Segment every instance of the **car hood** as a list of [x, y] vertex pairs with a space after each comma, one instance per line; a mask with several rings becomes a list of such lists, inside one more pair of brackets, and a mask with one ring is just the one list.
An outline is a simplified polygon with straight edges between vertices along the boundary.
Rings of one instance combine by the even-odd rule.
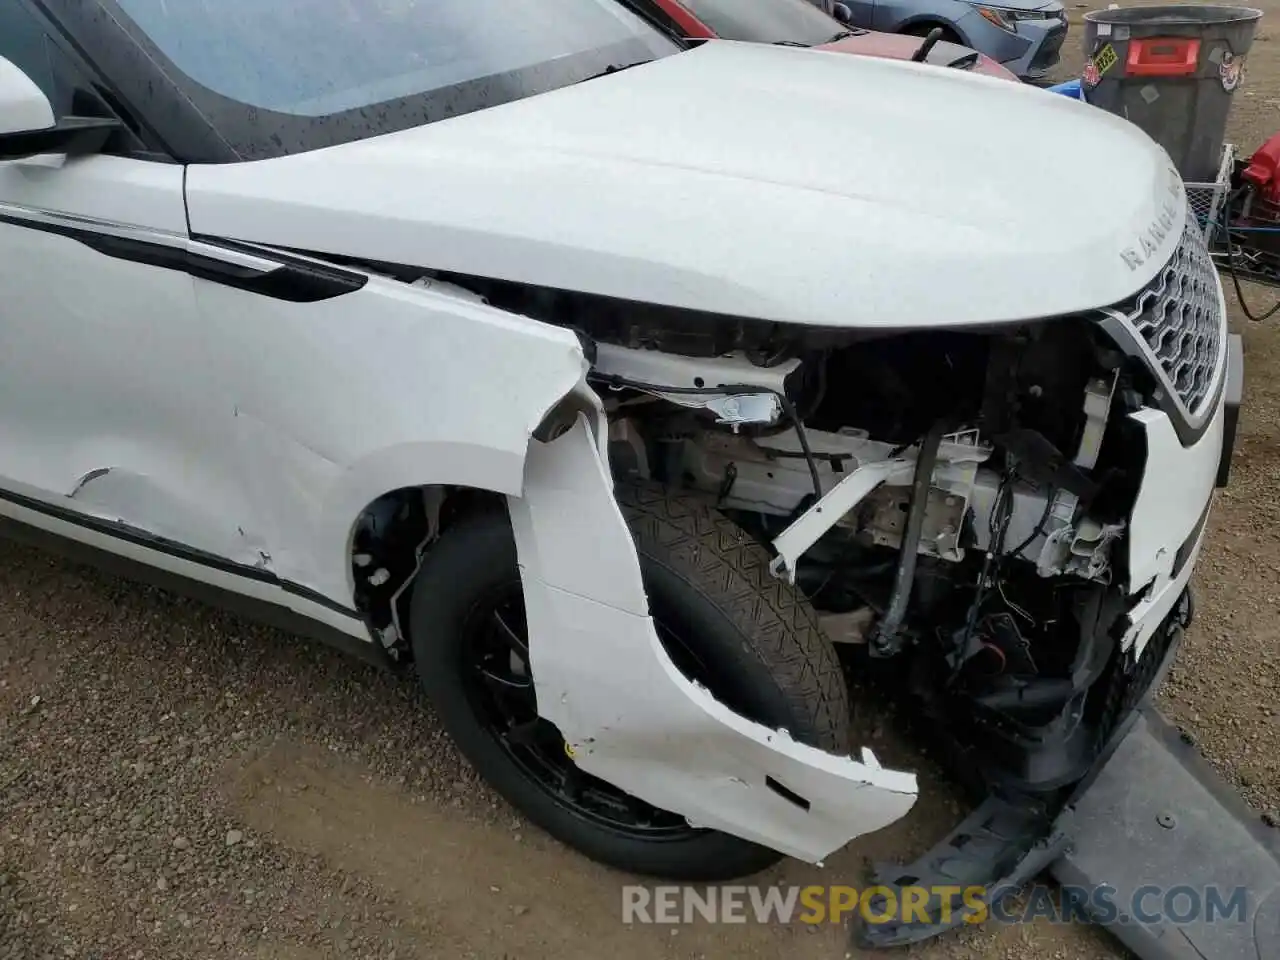
[[935, 66], [714, 40], [699, 48], [540, 96], [385, 136], [272, 160], [191, 168], [186, 179], [192, 232], [335, 255], [483, 276], [742, 317], [836, 327], [934, 326], [1023, 320], [1112, 304], [1136, 292], [1173, 252], [1186, 203], [1167, 155], [1133, 125], [1080, 102], [1022, 85]]
[[[922, 38], [912, 35], [866, 31], [817, 48], [830, 51], [900, 60], [910, 60], [924, 42]], [[991, 58], [962, 45], [946, 41], [939, 41], [930, 50], [924, 62], [931, 65], [948, 67], [966, 57], [977, 56], [971, 71], [1018, 82], [1015, 74]]]

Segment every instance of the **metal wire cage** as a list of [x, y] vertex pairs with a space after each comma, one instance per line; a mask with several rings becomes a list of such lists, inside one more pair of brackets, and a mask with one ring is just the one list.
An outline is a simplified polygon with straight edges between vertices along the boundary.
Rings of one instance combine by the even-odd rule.
[[1184, 183], [1189, 207], [1194, 214], [1204, 233], [1207, 247], [1211, 253], [1226, 252], [1227, 232], [1225, 228], [1225, 208], [1229, 193], [1236, 159], [1236, 149], [1232, 144], [1225, 144], [1217, 178], [1213, 183], [1190, 182]]

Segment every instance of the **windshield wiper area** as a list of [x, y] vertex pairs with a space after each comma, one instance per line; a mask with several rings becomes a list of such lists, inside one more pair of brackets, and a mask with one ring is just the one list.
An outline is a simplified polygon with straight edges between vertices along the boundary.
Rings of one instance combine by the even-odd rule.
[[771, 45], [802, 48], [811, 48], [812, 44], [791, 40], [780, 40], [778, 41], [773, 41]]
[[622, 71], [637, 66], [653, 62], [653, 58], [649, 58], [626, 64], [611, 64], [602, 71], [584, 78], [580, 82], [585, 82]]
[[832, 43], [853, 37], [865, 34], [866, 30], [854, 29], [845, 29], [828, 38], [824, 43]]

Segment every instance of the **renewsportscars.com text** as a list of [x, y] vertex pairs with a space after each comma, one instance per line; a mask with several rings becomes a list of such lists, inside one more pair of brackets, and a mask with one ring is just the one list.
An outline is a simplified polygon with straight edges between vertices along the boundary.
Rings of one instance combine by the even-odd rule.
[[1171, 922], [1175, 924], [1246, 922], [1250, 892], [1245, 888], [1194, 887], [1185, 885], [1139, 887], [1130, 899], [1122, 899], [1114, 887], [1032, 886], [1024, 899], [1017, 896], [1022, 888], [997, 889], [988, 897], [984, 887], [911, 886], [895, 891], [883, 886], [762, 886], [730, 885], [714, 887], [628, 885], [622, 888], [622, 921], [628, 924], [753, 923], [766, 924], [838, 924], [857, 918], [868, 923], [929, 921], [931, 910], [946, 924], [956, 916], [971, 925], [987, 922], [1014, 924], [1045, 920], [1055, 923], [1113, 922], [1128, 918], [1144, 923]]

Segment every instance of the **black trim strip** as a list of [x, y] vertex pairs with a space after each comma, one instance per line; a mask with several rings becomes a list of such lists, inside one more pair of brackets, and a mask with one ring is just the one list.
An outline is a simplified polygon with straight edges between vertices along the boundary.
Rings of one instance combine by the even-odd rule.
[[[309, 259], [286, 252], [226, 238], [195, 234], [191, 237], [194, 242], [229, 251], [238, 252], [279, 263], [282, 268], [263, 275], [259, 289], [254, 291], [273, 298], [301, 302], [314, 302], [363, 289], [369, 279], [366, 274], [342, 268], [314, 259]], [[329, 295], [303, 299], [296, 294], [305, 290], [330, 290]]]
[[238, 593], [219, 586], [192, 579], [92, 545], [77, 541], [9, 517], [0, 516], [0, 536], [74, 561], [92, 566], [131, 581], [149, 584], [303, 638], [319, 642], [383, 669], [392, 669], [394, 665], [379, 642], [367, 642], [327, 624], [268, 601]]
[[1216, 481], [1217, 488], [1225, 488], [1229, 483], [1232, 462], [1238, 431], [1239, 412], [1241, 408], [1244, 379], [1243, 340], [1240, 334], [1231, 334], [1228, 338], [1228, 353], [1226, 386], [1224, 398], [1224, 426], [1223, 445]]
[[1171, 578], [1176, 579], [1181, 573], [1195, 548], [1208, 521], [1213, 505], [1213, 499], [1211, 496], [1195, 526], [1176, 552], [1171, 574]]
[[64, 154], [75, 156], [95, 153], [101, 150], [110, 136], [124, 127], [118, 120], [87, 117], [65, 116], [56, 125], [45, 130], [0, 134], [0, 160], [16, 160], [44, 154]]
[[274, 582], [285, 592], [294, 596], [348, 617], [363, 621], [365, 620], [357, 611], [353, 610], [310, 588], [292, 581], [285, 580], [275, 577]]
[[[0, 489], [0, 499], [60, 521], [139, 546], [186, 562], [258, 582], [274, 585], [286, 592], [353, 619], [364, 621], [359, 613], [305, 586], [279, 578], [268, 570], [235, 562], [147, 532], [124, 523], [107, 521], [10, 491]], [[0, 524], [7, 520], [23, 526], [31, 526], [13, 518], [0, 517]], [[180, 574], [159, 570], [181, 580], [191, 579]], [[50, 531], [44, 531], [59, 540], [70, 539]], [[85, 544], [86, 548], [117, 556], [99, 548]]]
[[[298, 303], [314, 303], [357, 291], [366, 286], [368, 275], [294, 257], [281, 256], [219, 239], [202, 237], [194, 241], [175, 235], [166, 242], [127, 235], [131, 228], [122, 225], [120, 235], [71, 222], [22, 216], [0, 211], [0, 223], [66, 237], [113, 258], [186, 273], [193, 277], [277, 300]], [[249, 253], [274, 265], [269, 269], [262, 269], [190, 248], [192, 242], [208, 248]]]

